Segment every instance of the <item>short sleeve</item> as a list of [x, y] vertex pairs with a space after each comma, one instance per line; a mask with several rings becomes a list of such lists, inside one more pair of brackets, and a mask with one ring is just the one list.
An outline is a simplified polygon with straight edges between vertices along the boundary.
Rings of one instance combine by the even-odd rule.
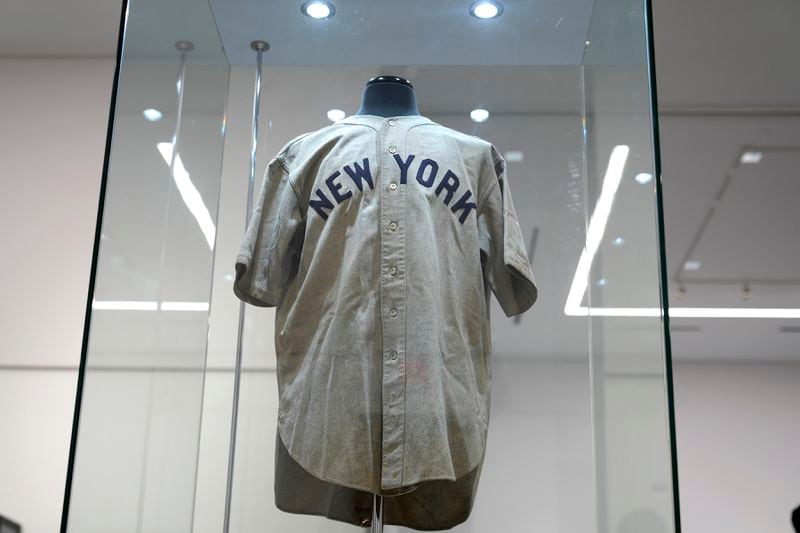
[[528, 257], [527, 251], [512, 199], [511, 190], [506, 171], [506, 162], [494, 146], [491, 146], [491, 159], [484, 167], [486, 171], [482, 178], [491, 182], [490, 188], [478, 208], [478, 228], [484, 277], [507, 317], [515, 316], [524, 312], [532, 306], [538, 297], [538, 289]]
[[287, 286], [296, 273], [303, 243], [305, 221], [300, 208], [299, 200], [284, 161], [278, 154], [267, 165], [258, 194], [254, 199], [252, 212], [245, 235], [236, 259], [235, 270], [234, 293], [240, 299], [258, 307], [276, 307], [280, 302]]

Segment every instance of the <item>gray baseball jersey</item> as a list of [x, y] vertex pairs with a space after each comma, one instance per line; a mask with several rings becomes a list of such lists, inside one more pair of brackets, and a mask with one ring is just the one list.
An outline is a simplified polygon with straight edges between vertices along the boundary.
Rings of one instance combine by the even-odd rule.
[[538, 294], [512, 198], [504, 159], [491, 142], [441, 125], [424, 116], [351, 115], [323, 128], [297, 136], [285, 144], [267, 166], [236, 262], [235, 295], [251, 305], [276, 308], [275, 339], [279, 401], [276, 441], [276, 506], [288, 512], [319, 515], [359, 525], [371, 522], [371, 493], [385, 495], [384, 522], [424, 530], [451, 528], [467, 519], [473, 505], [484, 457], [490, 410], [491, 353], [490, 296], [492, 292], [509, 318], [532, 307]]

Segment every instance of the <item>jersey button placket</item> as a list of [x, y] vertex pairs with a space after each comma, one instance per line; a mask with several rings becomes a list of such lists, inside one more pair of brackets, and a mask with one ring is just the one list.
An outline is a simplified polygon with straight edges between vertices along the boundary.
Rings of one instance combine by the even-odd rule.
[[383, 420], [381, 489], [390, 489], [402, 486], [403, 446], [405, 427], [404, 405], [405, 383], [405, 369], [404, 364], [406, 307], [405, 298], [405, 283], [403, 266], [405, 259], [405, 189], [397, 186], [397, 168], [393, 156], [397, 154], [404, 138], [404, 128], [395, 121], [387, 121], [381, 132], [382, 147], [388, 155], [382, 158], [380, 179], [390, 185], [381, 187], [381, 250], [382, 270], [391, 276], [381, 276], [381, 308], [383, 331], [383, 346], [384, 360], [382, 382]]

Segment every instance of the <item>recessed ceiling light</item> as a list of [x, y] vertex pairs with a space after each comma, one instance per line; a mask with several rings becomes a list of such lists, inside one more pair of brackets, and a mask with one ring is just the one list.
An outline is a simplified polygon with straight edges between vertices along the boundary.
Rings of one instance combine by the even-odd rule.
[[524, 157], [524, 152], [519, 150], [510, 150], [505, 153], [505, 158], [507, 162], [519, 162], [523, 161]]
[[625, 243], [623, 237], [619, 236], [612, 240], [612, 244], [616, 246], [620, 246]]
[[652, 178], [652, 174], [646, 173], [640, 173], [635, 176], [635, 180], [639, 183], [641, 184], [645, 184], [649, 182]]
[[503, 7], [501, 3], [491, 0], [480, 0], [472, 4], [470, 8], [470, 14], [477, 18], [484, 19], [497, 18], [503, 11]]
[[763, 156], [762, 152], [754, 151], [746, 151], [741, 155], [740, 162], [744, 164], [755, 164], [760, 162]]
[[162, 118], [163, 114], [158, 110], [153, 108], [149, 108], [142, 111], [143, 115], [145, 119], [151, 122], [157, 122]]
[[301, 11], [305, 15], [318, 20], [329, 19], [335, 14], [335, 8], [332, 3], [324, 0], [311, 0], [302, 4]]
[[475, 122], [484, 122], [489, 119], [489, 114], [488, 110], [480, 108], [476, 108], [478, 109], [473, 109], [470, 113], [470, 118]]
[[684, 270], [691, 271], [695, 271], [699, 270], [701, 266], [701, 262], [696, 260], [689, 260], [691, 261], [686, 261], [684, 264]]
[[597, 285], [600, 286], [604, 286], [608, 284], [608, 280], [606, 278], [602, 278], [597, 281]]
[[327, 112], [327, 117], [330, 121], [335, 122], [344, 118], [345, 118], [346, 114], [343, 110], [337, 109], [332, 109]]

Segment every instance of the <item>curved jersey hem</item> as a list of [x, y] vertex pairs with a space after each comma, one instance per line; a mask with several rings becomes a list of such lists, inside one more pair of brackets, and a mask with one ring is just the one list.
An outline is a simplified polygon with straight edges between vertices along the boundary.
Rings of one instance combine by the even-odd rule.
[[[471, 505], [468, 511], [463, 518], [443, 526], [439, 525], [438, 526], [424, 527], [405, 521], [384, 518], [383, 525], [389, 525], [400, 526], [419, 531], [442, 531], [451, 529], [466, 522], [471, 515], [472, 507]], [[277, 501], [276, 506], [280, 511], [297, 515], [316, 516], [343, 523], [367, 528], [372, 526], [372, 519], [362, 521], [356, 520], [349, 520], [336, 516], [331, 516], [330, 514], [308, 510], [304, 511], [281, 506]], [[474, 469], [467, 473], [471, 473]]]
[[[287, 444], [287, 440], [284, 436], [284, 431], [282, 426], [279, 421], [278, 426], [279, 435], [287, 452], [295, 462], [311, 475], [325, 482], [353, 489], [380, 495], [386, 497], [398, 496], [411, 493], [412, 491], [396, 494], [386, 494], [379, 492], [376, 493], [373, 487], [368, 487], [363, 485], [345, 482], [327, 477], [308, 467], [293, 451]], [[402, 486], [389, 490], [394, 490], [431, 481], [449, 481], [454, 482], [471, 473], [477, 468], [481, 466], [485, 457], [486, 447], [486, 433], [488, 430], [488, 424], [484, 430], [483, 448], [476, 462], [468, 467], [464, 472], [450, 476], [426, 477], [404, 483]]]

